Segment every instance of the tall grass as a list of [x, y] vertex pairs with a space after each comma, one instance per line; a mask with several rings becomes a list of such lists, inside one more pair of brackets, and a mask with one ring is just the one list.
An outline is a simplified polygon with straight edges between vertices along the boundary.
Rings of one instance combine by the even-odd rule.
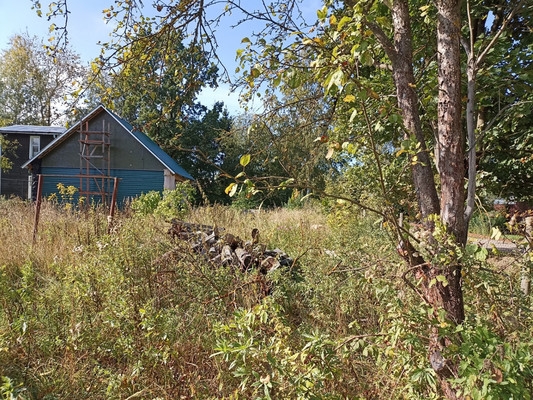
[[[243, 272], [234, 268], [214, 267], [182, 242], [172, 240], [167, 233], [170, 223], [155, 215], [140, 216], [128, 211], [118, 215], [109, 234], [105, 210], [69, 211], [56, 204], [44, 202], [36, 242], [33, 238], [34, 205], [18, 200], [0, 200], [0, 377], [6, 377], [0, 391], [4, 398], [15, 395], [22, 399], [144, 399], [285, 398], [436, 398], [430, 372], [426, 370], [425, 340], [419, 327], [429, 323], [419, 299], [402, 281], [403, 267], [391, 247], [390, 233], [379, 222], [353, 209], [338, 209], [326, 215], [316, 208], [266, 210], [254, 214], [220, 206], [193, 209], [186, 217], [187, 221], [221, 227], [245, 240], [250, 238], [252, 228], [258, 228], [265, 246], [284, 250], [296, 263], [263, 276], [257, 271]], [[488, 299], [479, 294], [471, 302], [473, 308]], [[476, 311], [491, 314], [485, 307], [478, 306]], [[527, 329], [529, 322], [515, 329]]]

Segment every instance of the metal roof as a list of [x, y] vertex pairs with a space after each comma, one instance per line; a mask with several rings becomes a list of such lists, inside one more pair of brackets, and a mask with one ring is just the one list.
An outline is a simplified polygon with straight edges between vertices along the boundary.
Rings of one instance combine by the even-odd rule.
[[[145, 148], [169, 170], [173, 173], [193, 181], [195, 179], [186, 171], [171, 157], [158, 146], [155, 142], [142, 132], [133, 128], [133, 126], [128, 122], [101, 105], [100, 105], [86, 116], [83, 118], [82, 122], [89, 120], [101, 112], [106, 112], [118, 122], [127, 131]], [[53, 141], [34, 157], [24, 164], [21, 168], [25, 168], [35, 160], [44, 156], [49, 152], [56, 147], [79, 129], [79, 125], [76, 124], [60, 136]]]
[[62, 134], [67, 130], [63, 127], [55, 126], [47, 126], [25, 125], [12, 125], [10, 126], [0, 127], [0, 133], [12, 133], [21, 134], [36, 135], [34, 134], [43, 135], [58, 135]]

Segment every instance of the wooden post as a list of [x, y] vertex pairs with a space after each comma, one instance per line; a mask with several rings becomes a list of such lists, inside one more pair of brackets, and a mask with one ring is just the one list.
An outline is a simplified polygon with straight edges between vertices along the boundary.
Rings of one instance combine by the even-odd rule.
[[36, 199], [35, 212], [34, 223], [33, 234], [32, 243], [35, 244], [37, 236], [39, 219], [40, 215], [40, 211], [42, 199], [42, 184], [43, 176], [40, 174], [37, 175], [38, 179], [37, 190]]
[[116, 205], [116, 201], [118, 189], [118, 184], [119, 180], [116, 176], [114, 179], [114, 185], [112, 197], [110, 206], [110, 210], [108, 218], [108, 234], [110, 233], [112, 228]]

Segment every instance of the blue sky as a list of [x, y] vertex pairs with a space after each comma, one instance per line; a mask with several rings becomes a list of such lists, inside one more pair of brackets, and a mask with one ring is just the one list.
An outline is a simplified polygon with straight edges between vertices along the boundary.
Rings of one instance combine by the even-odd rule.
[[[80, 55], [83, 62], [88, 63], [100, 54], [100, 47], [97, 45], [98, 41], [109, 41], [109, 35], [112, 30], [112, 26], [104, 21], [102, 11], [114, 3], [113, 0], [69, 0], [68, 4], [70, 12], [68, 24], [69, 46]], [[38, 17], [35, 10], [31, 10], [32, 4], [30, 0], [0, 0], [0, 49], [7, 49], [10, 37], [17, 34], [26, 33], [42, 38], [45, 42], [48, 38], [49, 26], [54, 21], [48, 21], [46, 17]], [[228, 85], [223, 85], [215, 91], [208, 89], [201, 93], [200, 100], [203, 105], [210, 106], [217, 101], [223, 101], [232, 115], [241, 112], [238, 102], [238, 94], [230, 93]], [[225, 40], [220, 43], [224, 45], [222, 51], [224, 62], [230, 64], [234, 62], [236, 50], [240, 47], [240, 37], [236, 37], [236, 33], [230, 36], [232, 40]], [[47, 1], [43, 0], [43, 15], [47, 10]], [[235, 68], [235, 63], [227, 68], [231, 73]], [[59, 25], [63, 22], [59, 20], [55, 23]]]
[[[80, 55], [83, 61], [88, 62], [99, 55], [99, 48], [96, 44], [99, 40], [106, 41], [112, 28], [104, 22], [101, 10], [109, 6], [114, 0], [70, 0], [69, 5], [70, 10], [68, 28], [71, 47]], [[9, 38], [14, 35], [26, 32], [32, 35], [47, 39], [50, 23], [46, 17], [38, 17], [35, 10], [31, 10], [32, 4], [30, 0], [0, 0], [0, 49], [7, 49]], [[46, 7], [46, 0], [41, 3]], [[44, 15], [48, 8], [43, 8]], [[58, 25], [62, 22], [57, 20]]]
[[[101, 53], [97, 41], [108, 41], [112, 26], [106, 23], [103, 18], [102, 10], [114, 4], [114, 0], [68, 0], [68, 6], [70, 11], [68, 24], [69, 44], [74, 51], [80, 55], [84, 63], [88, 63]], [[29, 0], [0, 0], [0, 49], [7, 49], [9, 40], [14, 35], [24, 33], [37, 36], [46, 41], [48, 37], [49, 27], [52, 21], [47, 21], [46, 17], [38, 17], [35, 10], [31, 9], [33, 3]], [[241, 47], [241, 39], [249, 34], [245, 30], [246, 26], [231, 30], [229, 20], [227, 25], [219, 28], [219, 54], [231, 75], [235, 69], [235, 51]], [[210, 106], [217, 101], [223, 101], [232, 115], [240, 112], [237, 94], [229, 92], [229, 86], [222, 84], [216, 91], [206, 90], [200, 95], [200, 100], [203, 105]], [[320, 0], [307, 0], [305, 3], [307, 8], [306, 12], [314, 15], [320, 4]], [[44, 15], [47, 11], [49, 0], [41, 0]], [[151, 7], [151, 1], [144, 1], [145, 6]], [[56, 21], [57, 25], [61, 25], [63, 21]], [[251, 3], [255, 0], [247, 0]]]

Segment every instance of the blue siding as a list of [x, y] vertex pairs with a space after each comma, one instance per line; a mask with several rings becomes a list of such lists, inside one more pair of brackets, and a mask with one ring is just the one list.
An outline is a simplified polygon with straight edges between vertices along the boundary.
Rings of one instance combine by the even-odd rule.
[[[139, 196], [150, 191], [162, 191], [164, 187], [164, 171], [128, 170], [116, 169], [111, 171], [111, 176], [119, 178], [117, 198], [117, 202], [120, 206], [126, 201]], [[42, 197], [48, 197], [53, 193], [58, 194], [57, 184], [61, 183], [66, 186], [71, 185], [79, 189], [80, 184], [79, 169], [50, 167], [43, 167], [41, 172], [44, 176], [42, 192]], [[113, 185], [113, 181], [111, 181], [109, 194], [112, 195]], [[96, 190], [95, 186], [92, 183], [90, 190]], [[78, 201], [78, 196], [75, 196], [74, 201]]]
[[[73, 186], [77, 188], [79, 187], [79, 178], [72, 176], [79, 174], [79, 169], [51, 168], [42, 168], [41, 172], [44, 176], [43, 179], [42, 196], [48, 198], [50, 195], [55, 194], [59, 196], [57, 185], [60, 183], [66, 186]], [[77, 201], [77, 195], [75, 199]]]
[[117, 199], [120, 205], [125, 200], [137, 197], [143, 193], [146, 193], [150, 191], [162, 191], [164, 187], [164, 175], [163, 171], [130, 170], [112, 170], [111, 175], [119, 178], [119, 182]]

